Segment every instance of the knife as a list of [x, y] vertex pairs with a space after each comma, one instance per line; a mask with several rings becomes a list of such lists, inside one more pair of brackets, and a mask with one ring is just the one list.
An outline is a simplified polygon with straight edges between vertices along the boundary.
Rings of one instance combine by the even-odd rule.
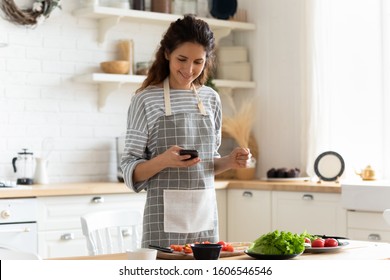
[[149, 244], [149, 246], [148, 247], [152, 249], [155, 249], [159, 251], [169, 253], [173, 253], [173, 249], [169, 248], [156, 245]]

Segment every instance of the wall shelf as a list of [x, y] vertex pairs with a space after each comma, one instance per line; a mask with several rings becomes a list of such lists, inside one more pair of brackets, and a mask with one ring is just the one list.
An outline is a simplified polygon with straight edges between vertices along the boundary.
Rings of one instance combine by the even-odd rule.
[[[173, 21], [177, 20], [182, 15], [169, 14], [135, 10], [129, 9], [124, 9], [108, 7], [95, 6], [93, 7], [83, 8], [73, 11], [73, 14], [78, 17], [95, 19], [99, 21], [99, 37], [98, 39], [99, 43], [104, 43], [107, 33], [118, 24], [122, 21], [134, 23], [164, 25], [168, 26]], [[217, 42], [222, 38], [229, 35], [233, 31], [250, 31], [255, 30], [255, 24], [246, 22], [242, 22], [227, 20], [222, 20], [211, 18], [201, 18], [209, 24], [213, 31]]]
[[[99, 43], [104, 43], [108, 32], [122, 21], [131, 24], [144, 24], [169, 26], [170, 23], [178, 19], [181, 15], [170, 14], [136, 10], [97, 6], [92, 7], [82, 8], [72, 11], [76, 17], [98, 20], [98, 39]], [[118, 90], [125, 84], [135, 85], [139, 86], [147, 76], [135, 75], [124, 75], [97, 73], [92, 73], [73, 77], [76, 82], [99, 84], [99, 108], [103, 108], [109, 95]], [[221, 38], [227, 36], [233, 31], [251, 31], [255, 30], [255, 24], [246, 22], [242, 22], [227, 20], [222, 20], [211, 18], [200, 18], [208, 23], [214, 34], [217, 45]], [[218, 89], [223, 93], [227, 93], [231, 94], [234, 89], [255, 89], [255, 82], [249, 81], [243, 81], [223, 80], [215, 79], [213, 81]]]
[[[141, 75], [127, 75], [115, 74], [95, 73], [91, 73], [73, 77], [74, 81], [82, 83], [90, 83], [99, 85], [99, 108], [104, 107], [107, 99], [110, 94], [118, 90], [125, 84], [140, 86], [146, 77], [147, 76]], [[221, 89], [230, 91], [234, 89], [254, 89], [256, 86], [255, 82], [251, 81], [241, 81], [227, 80], [215, 79], [213, 81], [216, 87]]]

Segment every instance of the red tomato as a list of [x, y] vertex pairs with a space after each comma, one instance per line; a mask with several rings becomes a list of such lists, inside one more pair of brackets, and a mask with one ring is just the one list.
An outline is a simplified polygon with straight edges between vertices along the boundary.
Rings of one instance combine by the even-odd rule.
[[311, 246], [314, 247], [324, 247], [325, 240], [321, 238], [318, 238], [316, 239], [311, 242]]
[[170, 244], [170, 248], [174, 250], [175, 251], [179, 252], [183, 251], [183, 246], [181, 245], [172, 244], [171, 246]]
[[226, 246], [226, 242], [222, 241], [220, 241], [216, 243], [223, 246], [221, 247], [225, 247]]
[[234, 248], [231, 244], [227, 244], [224, 248], [223, 246], [224, 250], [225, 251], [230, 252], [234, 252]]
[[203, 241], [202, 244], [210, 244], [212, 242], [208, 241]]
[[190, 247], [185, 246], [183, 249], [184, 253], [188, 254], [192, 253], [192, 248]]
[[324, 242], [324, 246], [327, 247], [337, 247], [338, 245], [338, 241], [336, 239], [332, 238], [326, 238]]
[[305, 236], [304, 243], [311, 244], [311, 240], [307, 237], [306, 238]]

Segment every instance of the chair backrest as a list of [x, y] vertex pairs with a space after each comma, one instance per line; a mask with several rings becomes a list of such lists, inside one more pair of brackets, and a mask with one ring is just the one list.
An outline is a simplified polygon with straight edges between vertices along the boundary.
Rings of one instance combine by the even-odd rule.
[[384, 209], [383, 216], [384, 218], [388, 225], [389, 224], [390, 226], [390, 209], [386, 209], [385, 211]]
[[0, 260], [39, 260], [41, 259], [40, 256], [34, 253], [30, 252], [19, 251], [19, 250], [5, 246], [0, 245]]
[[[140, 247], [140, 233], [142, 225], [142, 214], [136, 210], [112, 210], [108, 211], [102, 211], [89, 213], [81, 216], [81, 220], [82, 232], [86, 239], [88, 254], [91, 255], [96, 255], [123, 252], [127, 250], [132, 250]], [[130, 243], [124, 241], [126, 240], [130, 239]]]

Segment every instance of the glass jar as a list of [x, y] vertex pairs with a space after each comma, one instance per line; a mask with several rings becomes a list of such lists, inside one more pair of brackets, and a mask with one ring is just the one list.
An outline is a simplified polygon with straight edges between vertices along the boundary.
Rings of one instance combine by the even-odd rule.
[[150, 67], [151, 66], [151, 62], [147, 61], [142, 61], [144, 62], [137, 62], [136, 65], [136, 75], [147, 75]]
[[171, 0], [152, 0], [151, 3], [151, 10], [152, 12], [167, 13], [171, 13]]
[[145, 1], [143, 0], [133, 0], [133, 2], [132, 9], [137, 10], [145, 10]]

